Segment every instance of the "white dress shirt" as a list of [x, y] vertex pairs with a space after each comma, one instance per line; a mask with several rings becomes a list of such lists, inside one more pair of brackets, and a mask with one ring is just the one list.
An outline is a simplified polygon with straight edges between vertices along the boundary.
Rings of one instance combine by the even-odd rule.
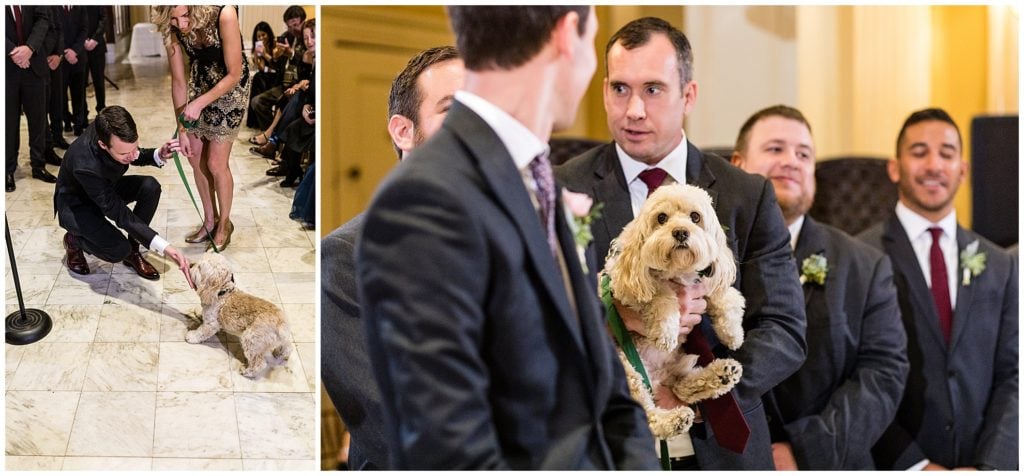
[[668, 172], [664, 184], [679, 183], [686, 184], [687, 146], [687, 141], [684, 132], [683, 137], [679, 145], [664, 158], [655, 165], [650, 165], [632, 158], [623, 150], [619, 144], [615, 145], [619, 162], [629, 188], [633, 217], [637, 216], [648, 195], [648, 187], [639, 177], [640, 173], [648, 169], [660, 168]]
[[[800, 215], [792, 224], [787, 226], [790, 234], [790, 243], [792, 251], [794, 252], [797, 245], [799, 236], [803, 226], [805, 219], [805, 215]], [[797, 263], [798, 271], [802, 263]]]
[[936, 226], [942, 228], [943, 232], [939, 240], [939, 244], [947, 270], [947, 277], [951, 306], [955, 310], [957, 301], [958, 281], [958, 246], [956, 240], [957, 223], [955, 209], [937, 223], [933, 223], [906, 207], [902, 202], [898, 202], [895, 211], [897, 217], [903, 227], [912, 246], [928, 287], [931, 288], [931, 274], [930, 251], [932, 243], [932, 237], [928, 229]]

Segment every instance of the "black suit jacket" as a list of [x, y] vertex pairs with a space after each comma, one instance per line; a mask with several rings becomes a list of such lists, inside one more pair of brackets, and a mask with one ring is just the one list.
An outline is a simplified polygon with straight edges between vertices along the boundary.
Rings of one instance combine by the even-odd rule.
[[527, 190], [505, 146], [491, 128], [471, 110], [456, 101], [436, 135], [413, 152], [383, 183], [367, 212], [364, 231], [356, 250], [360, 295], [373, 368], [383, 396], [393, 468], [594, 469], [657, 469], [653, 440], [643, 411], [629, 394], [623, 370], [605, 330], [593, 272], [583, 273], [563, 213], [556, 213], [558, 234], [578, 312], [574, 311]]
[[88, 54], [93, 55], [106, 52], [106, 36], [107, 14], [107, 6], [92, 5], [83, 7], [85, 11], [85, 19], [86, 39], [92, 39], [98, 42], [97, 46]]
[[359, 306], [355, 257], [356, 242], [363, 229], [365, 214], [360, 214], [325, 237], [321, 243], [321, 373], [322, 383], [351, 435], [348, 468], [363, 470], [389, 468], [387, 445], [380, 390], [374, 378]]
[[[46, 54], [47, 50], [45, 42], [50, 29], [51, 21], [45, 6], [35, 6], [21, 5], [23, 32], [25, 39], [24, 44], [30, 46], [34, 52], [30, 60], [30, 69], [38, 76], [40, 81], [49, 71], [46, 62]], [[10, 52], [19, 45], [15, 20], [9, 6], [5, 6], [6, 15], [5, 40], [6, 75], [8, 79], [17, 78], [16, 74], [20, 69], [10, 58]]]
[[86, 51], [84, 47], [84, 42], [89, 33], [86, 23], [86, 7], [82, 6], [72, 6], [68, 12], [65, 11], [63, 6], [54, 7], [58, 19], [62, 22], [63, 40], [63, 47], [61, 51], [65, 49], [71, 49], [75, 52], [78, 59], [77, 63], [73, 65], [64, 60], [62, 67], [75, 70], [84, 68], [87, 61]]
[[[119, 163], [98, 145], [95, 125], [90, 124], [80, 137], [72, 143], [65, 154], [55, 183], [54, 207], [61, 226], [73, 234], [87, 235], [92, 231], [90, 221], [80, 221], [76, 215], [76, 210], [86, 207], [112, 220], [116, 226], [127, 232], [130, 236], [148, 248], [156, 232], [136, 216], [115, 191], [114, 184], [129, 170], [129, 165]], [[140, 157], [130, 166], [157, 166], [154, 157], [154, 149], [140, 149]]]
[[794, 252], [798, 269], [810, 255], [821, 254], [827, 261], [827, 273], [824, 285], [808, 282], [803, 285], [807, 323], [807, 358], [802, 368], [774, 389], [768, 398], [769, 417], [781, 432], [780, 439], [791, 442], [798, 468], [816, 470], [852, 469], [874, 469], [870, 448], [892, 421], [902, 394], [909, 366], [906, 355], [906, 334], [902, 325], [890, 261], [885, 255], [835, 228], [817, 222], [806, 215]]
[[[696, 425], [690, 433], [701, 469], [774, 469], [770, 444], [770, 437], [761, 397], [800, 367], [807, 353], [804, 335], [806, 326], [799, 283], [785, 225], [772, 188], [765, 178], [745, 173], [715, 155], [704, 155], [688, 142], [686, 182], [704, 189], [711, 195], [720, 222], [725, 228], [729, 244], [738, 262], [736, 285], [746, 298], [745, 343], [735, 353], [718, 344], [708, 320], [703, 320], [702, 329], [714, 347], [716, 355], [733, 357], [744, 366], [742, 379], [733, 391], [752, 432], [745, 451], [741, 456], [718, 446], [710, 432], [703, 433], [704, 425]], [[628, 189], [613, 142], [594, 148], [556, 168], [556, 176], [567, 189], [591, 195], [595, 201], [604, 204], [603, 217], [592, 225], [599, 264], [602, 268], [609, 244], [633, 218]]]
[[892, 261], [903, 321], [907, 333], [910, 370], [905, 391], [895, 420], [874, 448], [874, 452], [879, 468], [904, 469], [926, 458], [945, 467], [986, 465], [1002, 471], [1018, 468], [1018, 281], [1018, 260], [987, 240], [968, 230], [957, 227], [957, 245], [961, 251], [973, 241], [979, 240], [979, 251], [986, 254], [986, 268], [965, 287], [959, 279], [950, 346], [946, 345], [937, 323], [937, 312], [925, 278], [903, 226], [895, 215], [864, 232], [858, 237], [888, 254]]

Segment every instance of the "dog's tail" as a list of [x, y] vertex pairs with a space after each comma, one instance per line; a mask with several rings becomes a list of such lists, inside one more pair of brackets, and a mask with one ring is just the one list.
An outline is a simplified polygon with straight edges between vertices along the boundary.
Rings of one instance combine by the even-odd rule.
[[293, 350], [292, 337], [289, 326], [286, 322], [282, 321], [275, 328], [280, 344], [273, 352], [274, 357], [287, 360]]

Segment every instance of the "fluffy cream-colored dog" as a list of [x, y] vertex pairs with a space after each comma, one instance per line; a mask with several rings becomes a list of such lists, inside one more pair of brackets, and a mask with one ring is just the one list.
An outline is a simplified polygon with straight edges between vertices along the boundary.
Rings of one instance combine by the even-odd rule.
[[[738, 349], [743, 343], [742, 323], [745, 299], [732, 285], [736, 275], [736, 263], [707, 192], [695, 186], [676, 184], [660, 187], [649, 196], [636, 218], [628, 224], [614, 242], [605, 271], [611, 279], [612, 294], [620, 303], [640, 314], [646, 336], [632, 335], [653, 389], [666, 385], [683, 404], [691, 405], [699, 401], [718, 397], [730, 391], [742, 376], [742, 366], [733, 359], [716, 359], [704, 367], [696, 367], [698, 356], [684, 353], [679, 338], [679, 304], [676, 291], [681, 284], [706, 283], [707, 314], [720, 341], [732, 350]], [[687, 405], [668, 410], [657, 407], [654, 398], [620, 350], [620, 358], [624, 363], [632, 395], [645, 408], [652, 431], [657, 438], [669, 438], [687, 431], [692, 424], [694, 413]]]
[[186, 341], [195, 344], [203, 342], [222, 329], [239, 337], [247, 365], [242, 369], [241, 375], [252, 378], [268, 367], [265, 356], [269, 351], [279, 362], [287, 360], [292, 351], [290, 329], [282, 311], [273, 303], [237, 289], [228, 259], [217, 253], [205, 253], [201, 259], [191, 265], [190, 274], [201, 302], [203, 323], [197, 328], [186, 333]]

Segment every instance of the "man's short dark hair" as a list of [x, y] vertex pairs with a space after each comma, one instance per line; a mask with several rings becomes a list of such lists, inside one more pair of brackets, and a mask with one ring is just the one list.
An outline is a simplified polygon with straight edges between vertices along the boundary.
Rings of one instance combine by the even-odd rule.
[[792, 107], [784, 105], [775, 105], [763, 109], [757, 112], [749, 118], [742, 126], [739, 132], [735, 145], [734, 151], [743, 153], [746, 149], [748, 145], [750, 132], [756, 123], [763, 119], [770, 117], [781, 117], [797, 121], [806, 126], [809, 132], [811, 131], [811, 126], [802, 113], [798, 110]]
[[501, 69], [508, 70], [524, 64], [536, 55], [549, 40], [557, 22], [568, 13], [574, 11], [579, 15], [578, 34], [584, 35], [591, 6], [448, 6], [447, 10], [456, 39], [456, 45], [469, 71], [479, 71]]
[[962, 137], [958, 126], [947, 112], [940, 108], [929, 108], [913, 112], [905, 121], [899, 133], [896, 143], [896, 157], [899, 157], [900, 151], [900, 144], [904, 138], [906, 129], [918, 123], [929, 121], [938, 121], [948, 123], [956, 130], [960, 147], [963, 147]]
[[663, 19], [652, 17], [643, 17], [630, 22], [618, 30], [608, 41], [605, 52], [606, 68], [606, 76], [608, 75], [607, 66], [607, 57], [612, 47], [619, 41], [627, 51], [645, 45], [650, 41], [652, 34], [660, 33], [666, 35], [675, 49], [681, 89], [685, 89], [685, 85], [692, 80], [693, 72], [693, 55], [691, 46], [686, 36], [679, 30]]
[[306, 12], [303, 7], [297, 5], [293, 5], [288, 7], [285, 11], [283, 15], [283, 19], [285, 23], [294, 18], [298, 18], [303, 21], [307, 20], [306, 19]]
[[108, 146], [111, 145], [111, 137], [116, 136], [122, 141], [129, 143], [133, 143], [138, 141], [138, 133], [136, 125], [132, 117], [128, 111], [120, 106], [108, 106], [98, 113], [95, 119], [95, 126], [97, 133], [98, 139]]
[[[398, 114], [410, 119], [414, 126], [418, 126], [419, 116], [419, 111], [423, 96], [417, 85], [418, 78], [425, 70], [434, 65], [446, 61], [459, 58], [459, 52], [453, 46], [441, 46], [426, 49], [412, 57], [403, 69], [394, 79], [391, 86], [388, 101], [388, 118]], [[401, 150], [394, 144], [396, 152], [401, 156]]]

